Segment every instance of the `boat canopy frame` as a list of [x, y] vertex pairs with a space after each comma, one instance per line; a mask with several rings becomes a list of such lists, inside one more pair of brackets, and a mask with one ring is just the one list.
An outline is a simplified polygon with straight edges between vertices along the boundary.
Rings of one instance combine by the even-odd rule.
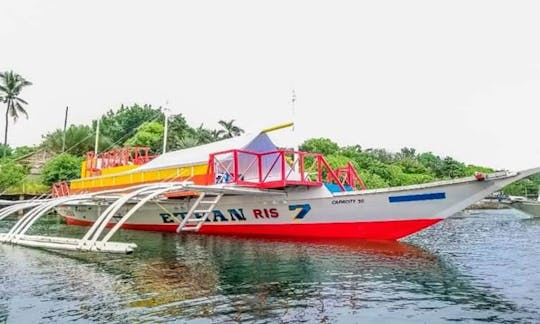
[[258, 152], [240, 149], [231, 149], [210, 154], [209, 158], [207, 176], [207, 184], [229, 183], [249, 187], [254, 187], [262, 189], [281, 188], [289, 186], [321, 186], [326, 182], [336, 184], [341, 191], [346, 191], [350, 188], [366, 189], [365, 185], [350, 161], [345, 167], [333, 169], [322, 154], [281, 149], [263, 152]]

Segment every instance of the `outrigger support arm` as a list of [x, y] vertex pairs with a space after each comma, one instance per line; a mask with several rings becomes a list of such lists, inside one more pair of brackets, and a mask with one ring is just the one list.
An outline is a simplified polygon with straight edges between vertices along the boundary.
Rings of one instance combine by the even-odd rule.
[[[5, 218], [19, 211], [30, 209], [15, 224], [8, 233], [0, 234], [0, 242], [35, 247], [66, 250], [119, 253], [132, 253], [137, 246], [133, 243], [109, 242], [112, 237], [133, 214], [148, 202], [169, 192], [188, 191], [198, 191], [202, 197], [208, 194], [216, 197], [216, 203], [224, 194], [279, 195], [284, 195], [283, 192], [248, 188], [240, 188], [229, 185], [199, 186], [194, 185], [190, 182], [167, 182], [153, 184], [139, 185], [128, 188], [109, 190], [79, 195], [65, 196], [49, 199], [39, 199], [20, 202], [6, 207], [0, 211], [0, 220]], [[81, 239], [32, 235], [26, 234], [30, 227], [51, 210], [62, 205], [85, 202], [105, 201], [113, 201], [99, 216]], [[108, 233], [102, 238], [101, 237], [105, 229], [111, 222], [122, 206], [129, 202], [137, 202], [116, 223]], [[197, 217], [196, 231], [200, 228], [206, 217], [200, 221]], [[193, 228], [180, 225], [179, 230], [188, 230]], [[208, 207], [206, 218], [210, 212], [215, 203]]]
[[[170, 182], [150, 185], [142, 185], [129, 188], [110, 190], [81, 195], [66, 196], [49, 199], [44, 199], [24, 201], [7, 207], [0, 211], [0, 220], [9, 216], [20, 210], [30, 209], [15, 224], [8, 233], [0, 234], [0, 242], [35, 247], [79, 251], [87, 251], [121, 253], [131, 253], [136, 247], [134, 243], [107, 242], [120, 226], [107, 234], [106, 239], [100, 241], [99, 237], [110, 220], [123, 204], [141, 195], [150, 193], [147, 200], [164, 192], [180, 189], [191, 183]], [[25, 235], [30, 227], [41, 217], [56, 207], [67, 204], [93, 201], [98, 200], [113, 200], [113, 202], [88, 231], [82, 239], [75, 239], [60, 237], [53, 237], [33, 235]], [[137, 210], [132, 208], [133, 212], [125, 216], [123, 222]], [[117, 198], [117, 193], [125, 193]], [[137, 204], [138, 208], [143, 204]]]

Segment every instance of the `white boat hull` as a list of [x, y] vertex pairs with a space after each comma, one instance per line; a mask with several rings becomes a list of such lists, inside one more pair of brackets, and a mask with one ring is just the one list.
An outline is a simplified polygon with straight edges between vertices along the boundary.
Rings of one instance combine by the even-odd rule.
[[[426, 184], [392, 188], [349, 192], [331, 193], [324, 186], [318, 188], [295, 187], [287, 188], [285, 197], [240, 195], [224, 196], [215, 207], [212, 213], [200, 229], [198, 233], [269, 236], [285, 236], [331, 238], [353, 238], [387, 240], [396, 240], [415, 233], [448, 217], [512, 182], [539, 171], [536, 168], [522, 172], [493, 174], [481, 182], [473, 177]], [[179, 223], [188, 212], [196, 198], [183, 198], [166, 200], [148, 203], [134, 213], [121, 227], [130, 229], [176, 232]], [[60, 215], [64, 217], [69, 224], [90, 225], [96, 220], [106, 207], [93, 204], [67, 205], [57, 208]], [[117, 213], [109, 226], [113, 226], [116, 219], [121, 219], [134, 204], [126, 204]]]
[[540, 201], [521, 201], [517, 202], [514, 202], [509, 205], [516, 209], [520, 210], [534, 217], [540, 217]]

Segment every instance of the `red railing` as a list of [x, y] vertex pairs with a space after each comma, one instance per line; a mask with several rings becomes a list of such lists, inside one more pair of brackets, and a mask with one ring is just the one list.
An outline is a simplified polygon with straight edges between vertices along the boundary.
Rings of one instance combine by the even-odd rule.
[[330, 166], [326, 160], [321, 154], [295, 151], [291, 150], [280, 150], [264, 152], [257, 152], [235, 149], [210, 154], [207, 177], [207, 184], [230, 183], [261, 188], [280, 188], [292, 185], [321, 186], [324, 181], [336, 184], [342, 191], [346, 191], [345, 186], [349, 185], [354, 188], [358, 183], [361, 188], [366, 188], [351, 163], [344, 168], [338, 168], [335, 172]]
[[65, 181], [60, 181], [53, 184], [51, 190], [51, 195], [54, 197], [60, 197], [69, 195], [69, 186], [67, 182]]
[[[353, 164], [349, 161], [345, 167], [337, 168], [335, 172], [339, 182], [344, 186], [348, 186], [354, 189], [358, 187], [363, 190], [367, 188], [366, 187], [363, 181], [358, 174]], [[327, 182], [331, 182], [332, 178], [327, 177]]]
[[141, 165], [151, 160], [154, 157], [149, 155], [149, 147], [123, 147], [100, 153], [96, 159], [96, 157], [93, 151], [87, 152], [86, 163], [86, 171], [90, 173], [86, 175], [98, 175], [101, 173], [101, 169], [132, 164], [133, 165]]

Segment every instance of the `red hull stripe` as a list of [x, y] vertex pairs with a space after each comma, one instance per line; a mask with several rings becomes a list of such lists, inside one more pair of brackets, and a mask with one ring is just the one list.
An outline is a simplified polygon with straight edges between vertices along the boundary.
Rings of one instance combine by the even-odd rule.
[[[382, 240], [396, 240], [415, 233], [442, 220], [440, 219], [422, 219], [418, 220], [354, 222], [342, 223], [294, 224], [276, 224], [234, 225], [203, 225], [198, 233], [210, 234], [259, 236], [321, 238], [338, 238], [359, 239]], [[176, 232], [177, 224], [125, 224], [121, 227], [127, 229], [139, 230], [169, 232]], [[92, 222], [65, 217], [67, 223], [71, 225], [77, 225], [90, 226]], [[108, 224], [109, 228], [115, 224]]]

